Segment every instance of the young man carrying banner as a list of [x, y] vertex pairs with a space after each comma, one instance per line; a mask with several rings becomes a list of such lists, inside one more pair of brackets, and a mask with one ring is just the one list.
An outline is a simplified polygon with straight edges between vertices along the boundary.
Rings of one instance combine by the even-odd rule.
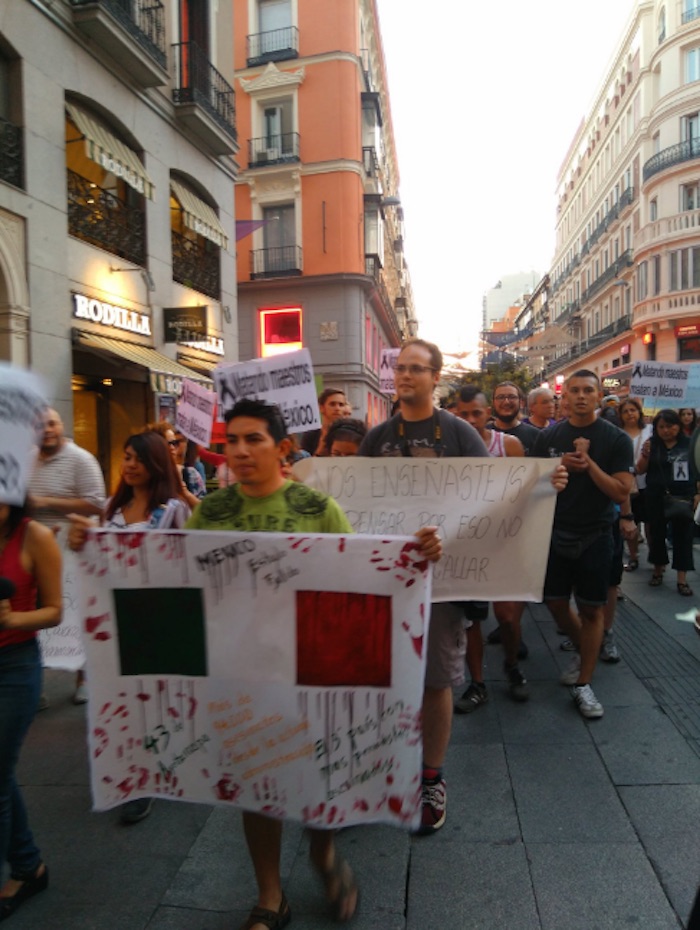
[[[237, 483], [209, 495], [194, 512], [186, 525], [186, 529], [244, 531], [248, 532], [351, 533], [350, 524], [337, 503], [326, 495], [284, 478], [280, 467], [291, 451], [284, 421], [278, 408], [255, 400], [242, 400], [225, 415], [227, 465], [236, 473]], [[243, 816], [244, 830], [258, 885], [258, 900], [242, 930], [278, 930], [289, 923], [292, 912], [281, 888], [280, 865], [282, 822], [258, 813], [244, 811]], [[358, 900], [358, 888], [351, 868], [336, 850], [333, 830], [310, 829], [310, 858], [323, 883], [335, 919], [344, 923], [354, 915]], [[439, 559], [442, 548], [434, 527], [425, 527], [416, 534], [423, 555], [433, 561]]]

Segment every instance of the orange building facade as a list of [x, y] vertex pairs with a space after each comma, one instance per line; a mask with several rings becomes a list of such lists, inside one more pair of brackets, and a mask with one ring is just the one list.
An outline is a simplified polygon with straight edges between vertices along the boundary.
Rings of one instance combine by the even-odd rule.
[[234, 5], [234, 60], [241, 169], [235, 189], [235, 215], [243, 234], [237, 249], [238, 312], [240, 359], [263, 357], [303, 346], [310, 349], [319, 388], [333, 386], [345, 391], [355, 415], [373, 423], [385, 418], [390, 400], [379, 391], [381, 349], [398, 345], [416, 330], [410, 281], [403, 253], [403, 217], [398, 192], [399, 179], [384, 61], [374, 0], [335, 0], [330, 8], [326, 0], [249, 0]]

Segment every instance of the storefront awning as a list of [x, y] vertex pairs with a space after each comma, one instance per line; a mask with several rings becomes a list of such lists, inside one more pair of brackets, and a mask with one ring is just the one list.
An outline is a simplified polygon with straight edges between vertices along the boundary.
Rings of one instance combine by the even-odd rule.
[[66, 108], [68, 115], [84, 138], [87, 157], [108, 171], [123, 179], [130, 186], [152, 200], [155, 200], [155, 189], [139, 156], [100, 122], [74, 103], [66, 102]]
[[213, 390], [213, 382], [208, 378], [150, 348], [90, 333], [80, 332], [76, 334], [76, 347], [99, 354], [106, 353], [131, 364], [147, 369], [150, 374], [151, 387], [154, 391], [179, 395], [183, 379], [191, 380], [205, 387], [209, 390]]
[[182, 208], [184, 215], [185, 226], [213, 242], [220, 247], [226, 249], [228, 244], [228, 237], [215, 212], [212, 208], [184, 186], [175, 180], [171, 180], [170, 184], [171, 192]]

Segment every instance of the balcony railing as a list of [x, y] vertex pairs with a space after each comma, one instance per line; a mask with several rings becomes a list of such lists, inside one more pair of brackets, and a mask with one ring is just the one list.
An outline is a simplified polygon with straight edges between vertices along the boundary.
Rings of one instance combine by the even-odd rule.
[[593, 281], [589, 287], [585, 289], [581, 295], [581, 303], [584, 303], [601, 290], [605, 284], [619, 276], [620, 271], [624, 268], [633, 264], [632, 254], [632, 250], [626, 250], [597, 278]]
[[22, 129], [0, 116], [0, 180], [20, 188], [23, 188], [23, 140]]
[[299, 32], [297, 28], [292, 26], [282, 28], [254, 34], [247, 36], [247, 66], [254, 66], [264, 63], [298, 58], [298, 44]]
[[288, 245], [254, 250], [250, 251], [251, 280], [279, 277], [299, 276], [302, 272], [302, 250], [300, 246], [294, 245]]
[[199, 236], [195, 239], [187, 237], [171, 229], [172, 255], [172, 276], [174, 281], [207, 295], [217, 300], [220, 299], [220, 248], [213, 243]]
[[685, 24], [699, 17], [700, 17], [700, 5], [693, 8], [686, 10], [682, 13], [682, 23]]
[[73, 7], [100, 7], [109, 12], [128, 34], [165, 70], [167, 66], [165, 38], [164, 6], [161, 0], [71, 0]]
[[670, 167], [693, 159], [700, 158], [700, 137], [695, 137], [684, 142], [676, 144], [659, 152], [647, 161], [643, 168], [643, 178], [645, 182], [654, 175]]
[[300, 136], [295, 131], [272, 136], [249, 139], [248, 144], [248, 161], [249, 167], [257, 167], [294, 162], [298, 162], [300, 158]]
[[202, 107], [230, 138], [235, 140], [237, 136], [235, 118], [235, 97], [233, 88], [209, 61], [205, 53], [194, 42], [184, 42], [173, 45], [176, 62], [176, 85], [173, 90], [173, 99], [176, 104], [194, 103]]
[[101, 188], [68, 169], [67, 176], [68, 210], [68, 228], [69, 234], [139, 265], [145, 264], [145, 216], [144, 211], [126, 204], [112, 192]]
[[584, 339], [549, 362], [546, 367], [547, 375], [551, 373], [600, 346], [609, 340], [631, 329], [631, 315], [624, 315], [588, 338]]

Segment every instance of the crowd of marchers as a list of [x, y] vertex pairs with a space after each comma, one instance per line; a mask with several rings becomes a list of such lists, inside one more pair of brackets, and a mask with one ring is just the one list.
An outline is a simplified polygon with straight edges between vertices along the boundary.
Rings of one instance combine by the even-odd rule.
[[[556, 497], [543, 596], [572, 659], [561, 678], [581, 715], [592, 720], [605, 713], [592, 687], [597, 661], [620, 661], [614, 634], [615, 605], [623, 571], [637, 571], [642, 538], [649, 547], [650, 585], [662, 585], [670, 545], [678, 595], [692, 595], [687, 573], [693, 569], [694, 513], [700, 501], [691, 452], [695, 411], [661, 410], [647, 426], [641, 405], [633, 398], [604, 397], [597, 375], [583, 368], [569, 376], [559, 397], [546, 387], [535, 388], [526, 398], [511, 380], [496, 385], [490, 398], [476, 385], [463, 385], [442, 409], [433, 402], [443, 366], [439, 348], [416, 337], [403, 345], [395, 365], [395, 413], [371, 430], [353, 414], [344, 392], [329, 386], [319, 397], [321, 428], [298, 439], [289, 435], [278, 407], [253, 399], [239, 401], [225, 416], [226, 450], [220, 454], [194, 445], [167, 423], [148, 424], [125, 441], [119, 481], [108, 497], [96, 458], [66, 437], [59, 413], [47, 408], [25, 505], [0, 504], [0, 577], [11, 582], [15, 592], [0, 591], [0, 749], [0, 854], [10, 873], [0, 890], [0, 921], [9, 918], [21, 904], [48, 887], [49, 872], [36, 845], [15, 774], [21, 746], [35, 713], [44, 706], [37, 632], [61, 622], [61, 547], [81, 550], [92, 525], [143, 530], [181, 528], [193, 530], [248, 531], [259, 525], [282, 525], [301, 533], [349, 533], [352, 527], [335, 500], [313, 490], [301, 503], [290, 468], [305, 456], [440, 457], [532, 456], [558, 459], [551, 480]], [[423, 771], [419, 835], [430, 835], [444, 826], [447, 812], [446, 758], [454, 713], [470, 714], [489, 701], [483, 673], [484, 645], [482, 626], [490, 606], [477, 600], [431, 604], [422, 708]], [[288, 925], [292, 914], [280, 880], [281, 821], [246, 810], [243, 827], [257, 882], [257, 900], [241, 930], [274, 930]], [[354, 872], [336, 846], [334, 830], [309, 830], [311, 863], [319, 877], [333, 919], [349, 921], [358, 907], [359, 891]], [[523, 667], [529, 651], [521, 636], [522, 602], [502, 601], [492, 604], [497, 623], [487, 640], [501, 644], [508, 692], [515, 702], [526, 702], [532, 695]], [[443, 549], [434, 526], [416, 531], [418, 546], [428, 560], [438, 561]], [[136, 824], [147, 818], [153, 801], [148, 798], [127, 802], [120, 811], [123, 823]], [[90, 684], [82, 671], [77, 677], [74, 701], [88, 701]], [[205, 465], [216, 473], [206, 482]]]

